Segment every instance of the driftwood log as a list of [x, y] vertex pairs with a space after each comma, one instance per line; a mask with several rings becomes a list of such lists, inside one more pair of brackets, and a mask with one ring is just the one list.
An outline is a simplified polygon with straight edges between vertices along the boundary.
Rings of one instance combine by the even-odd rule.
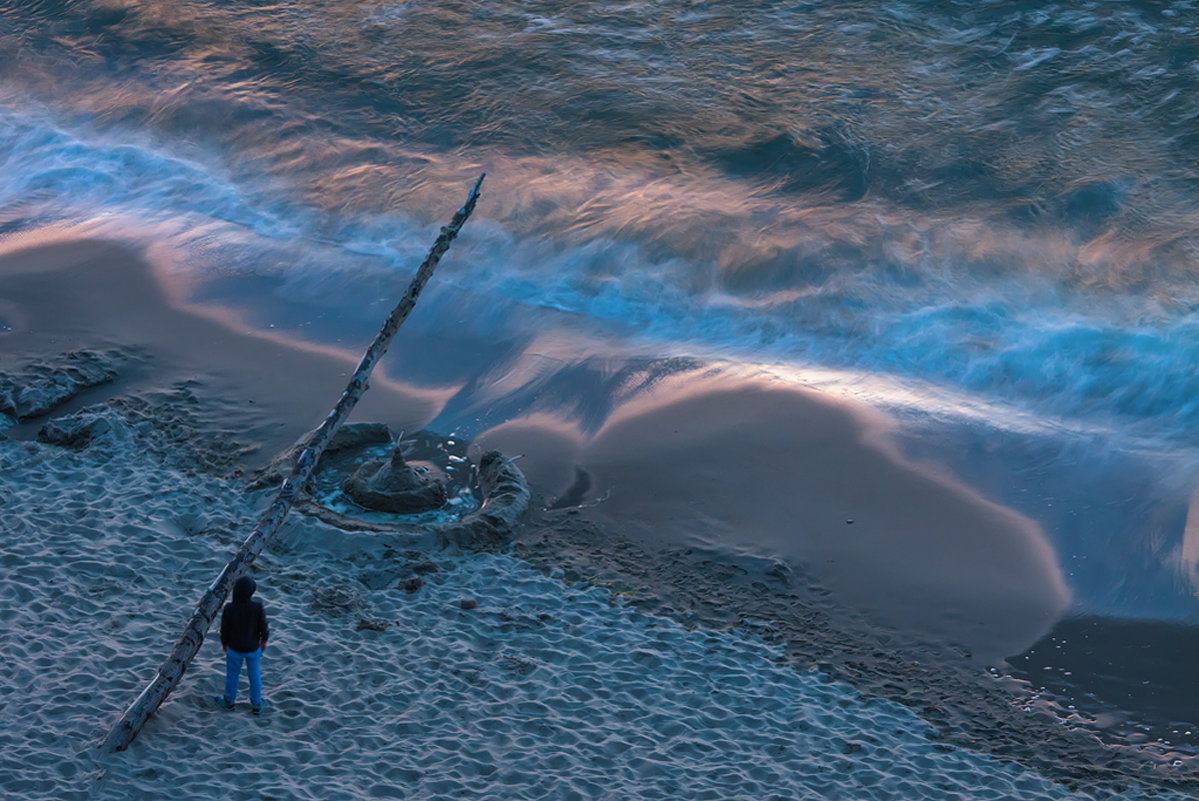
[[369, 375], [386, 350], [391, 340], [412, 309], [440, 259], [474, 209], [484, 175], [480, 175], [463, 206], [457, 211], [448, 225], [444, 227], [401, 298], [362, 357], [341, 397], [321, 425], [309, 435], [288, 476], [256, 526], [202, 597], [173, 650], [160, 667], [155, 677], [125, 711], [100, 744], [101, 749], [123, 751], [180, 680], [199, 649], [210, 626], [235, 581], [246, 572], [250, 565], [275, 535], [295, 501], [300, 488], [307, 482], [330, 439], [367, 389]]

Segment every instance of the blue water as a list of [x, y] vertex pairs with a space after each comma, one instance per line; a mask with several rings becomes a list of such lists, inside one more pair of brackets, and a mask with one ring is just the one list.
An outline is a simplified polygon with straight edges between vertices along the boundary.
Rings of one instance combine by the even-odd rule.
[[[762, 366], [911, 416], [912, 448], [956, 467], [984, 492], [1042, 522], [1067, 567], [1078, 605], [1092, 612], [1199, 620], [1189, 565], [1179, 563], [1188, 496], [1199, 478], [1199, 92], [1199, 9], [1194, 2], [634, 2], [156, 2], [0, 2], [0, 233], [50, 228], [141, 244], [190, 280], [196, 298], [239, 303], [251, 322], [327, 342], [358, 343], [376, 327], [388, 288], [404, 280], [479, 171], [488, 171], [483, 203], [425, 298], [413, 331], [522, 342], [583, 341], [596, 354]], [[481, 394], [452, 401], [440, 425], [468, 433], [490, 421], [479, 412]], [[1119, 516], [1086, 505], [1128, 465], [1136, 476]], [[437, 384], [483, 366], [412, 364], [413, 380]], [[1005, 455], [997, 469], [980, 466], [959, 445], [979, 440]], [[579, 365], [557, 355], [535, 376], [538, 386]], [[1073, 491], [1076, 514], [1062, 517], [1052, 500]]]

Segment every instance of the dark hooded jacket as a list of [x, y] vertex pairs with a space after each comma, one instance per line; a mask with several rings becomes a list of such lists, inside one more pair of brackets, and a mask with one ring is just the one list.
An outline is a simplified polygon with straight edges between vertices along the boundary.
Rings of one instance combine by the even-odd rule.
[[235, 582], [232, 592], [232, 601], [225, 605], [221, 616], [220, 637], [222, 646], [241, 653], [249, 653], [256, 650], [267, 641], [269, 633], [267, 621], [262, 603], [251, 599], [257, 584], [248, 576], [243, 576]]

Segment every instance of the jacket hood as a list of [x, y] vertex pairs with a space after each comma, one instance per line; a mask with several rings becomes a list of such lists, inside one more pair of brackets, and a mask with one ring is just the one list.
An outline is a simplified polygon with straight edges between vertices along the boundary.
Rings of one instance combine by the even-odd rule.
[[232, 598], [233, 602], [248, 602], [256, 589], [256, 583], [250, 576], [242, 576], [235, 582], [232, 592]]

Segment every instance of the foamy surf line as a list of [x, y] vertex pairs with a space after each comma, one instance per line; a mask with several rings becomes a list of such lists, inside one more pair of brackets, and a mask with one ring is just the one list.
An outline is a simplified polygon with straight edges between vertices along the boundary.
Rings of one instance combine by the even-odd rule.
[[[244, 439], [265, 433], [264, 412], [279, 427], [299, 430], [327, 392], [319, 387], [344, 367], [342, 359], [278, 339], [234, 333], [205, 318], [168, 307], [131, 254], [99, 243], [83, 242], [34, 249], [13, 256], [7, 288], [25, 321], [6, 336], [14, 360], [23, 350], [44, 360], [54, 347], [144, 343], [145, 375], [137, 395], [118, 382], [87, 403], [109, 398], [91, 411], [96, 442], [79, 451], [7, 439], [0, 496], [14, 512], [3, 524], [7, 573], [3, 599], [6, 649], [23, 665], [6, 696], [15, 697], [11, 769], [16, 787], [39, 796], [58, 778], [108, 788], [110, 774], [133, 781], [125, 763], [95, 756], [89, 747], [154, 671], [194, 602], [245, 533], [259, 499], [245, 496], [243, 482], [227, 474]], [[426, 554], [407, 555], [408, 541], [352, 535], [295, 518], [286, 541], [261, 563], [264, 591], [273, 580], [283, 618], [294, 622], [292, 647], [278, 654], [279, 728], [234, 741], [234, 747], [267, 752], [276, 747], [298, 753], [282, 764], [314, 766], [305, 778], [334, 793], [314, 775], [320, 770], [357, 789], [352, 777], [374, 775], [343, 753], [379, 753], [382, 746], [343, 733], [342, 705], [353, 709], [361, 695], [352, 688], [389, 686], [398, 667], [410, 663], [422, 671], [472, 681], [447, 654], [476, 652], [492, 635], [468, 620], [457, 641], [434, 637], [423, 663], [386, 638], [394, 633], [422, 643], [446, 608], [421, 605], [461, 560], [442, 555], [438, 578], [411, 597], [394, 589]], [[1176, 769], [1164, 747], [1080, 751], [1063, 739], [1061, 770], [1049, 760], [1025, 760], [1023, 771], [1090, 789], [1115, 781], [1146, 779], [1157, 786], [1190, 786], [1192, 766], [1184, 753]], [[151, 727], [181, 763], [204, 739], [214, 756], [230, 746], [225, 722], [208, 717], [213, 689], [189, 678]], [[977, 751], [1027, 754], [1058, 721], [1016, 725], [979, 738], [956, 730], [935, 745], [955, 749], [971, 739]], [[428, 686], [402, 683], [398, 697], [373, 692], [370, 711], [350, 721], [387, 739], [408, 698]], [[430, 420], [439, 402], [381, 381], [373, 390], [374, 410], [390, 422], [399, 407], [418, 402], [407, 414]], [[464, 784], [420, 786], [426, 772], [371, 780], [422, 797], [460, 793]], [[947, 666], [933, 661], [891, 684], [909, 705], [915, 684], [943, 681]], [[469, 592], [488, 610], [510, 602], [490, 601], [488, 586], [454, 578], [442, 599], [451, 605]], [[246, 757], [245, 785], [282, 786], [285, 780]], [[549, 760], [552, 737], [523, 741], [548, 761], [529, 770], [574, 769], [576, 763]], [[451, 694], [441, 703], [447, 719], [480, 700], [452, 694], [444, 681], [434, 688]], [[649, 706], [619, 707], [630, 721], [644, 714], [661, 721], [675, 713], [668, 702], [662, 715]], [[573, 646], [581, 659], [597, 661], [609, 636], [596, 634], [596, 643]], [[150, 779], [166, 781], [151, 757], [133, 757]], [[457, 747], [445, 736], [439, 748], [467, 750], [473, 734], [459, 727]], [[657, 780], [623, 762], [631, 788]], [[51, 737], [65, 737], [77, 760], [64, 760], [57, 744], [43, 754]], [[24, 423], [9, 434], [15, 439], [32, 437], [39, 423]], [[503, 708], [495, 714], [520, 721], [532, 708]], [[562, 795], [528, 779], [526, 795]], [[670, 771], [685, 774], [691, 763], [666, 761]], [[48, 633], [49, 641], [23, 639], [29, 630]], [[736, 796], [737, 778], [715, 794]], [[846, 630], [824, 628], [826, 639], [846, 637]], [[600, 738], [609, 736], [583, 723], [570, 723]], [[502, 739], [490, 751], [501, 752], [516, 740]], [[662, 684], [663, 698], [671, 698], [677, 687]], [[667, 760], [644, 748], [635, 756]], [[25, 764], [43, 766], [41, 773], [25, 772]], [[637, 650], [625, 637], [620, 653]], [[949, 730], [940, 721], [923, 731]], [[610, 692], [625, 693], [622, 677]], [[785, 655], [767, 647], [771, 661]]]
[[[192, 673], [127, 753], [102, 757], [92, 749], [109, 721], [152, 670], [205, 578], [219, 566], [258, 499], [244, 494], [236, 481], [187, 474], [135, 442], [73, 452], [49, 445], [0, 440], [0, 497], [4, 497], [4, 650], [18, 667], [0, 678], [6, 703], [0, 734], [0, 779], [12, 799], [226, 797], [252, 787], [257, 795], [299, 798], [380, 797], [443, 799], [468, 797], [705, 799], [766, 798], [942, 799], [979, 796], [1085, 800], [1096, 795], [1063, 787], [1022, 766], [944, 743], [933, 726], [899, 703], [863, 696], [850, 686], [787, 667], [781, 651], [745, 632], [688, 631], [668, 620], [638, 613], [603, 587], [566, 585], [505, 554], [431, 555], [435, 566], [418, 592], [370, 587], [397, 541], [341, 532], [302, 517], [290, 522], [283, 544], [260, 561], [259, 581], [276, 630], [264, 662], [269, 712], [262, 718], [216, 710], [211, 701], [222, 681], [218, 644], [210, 637]], [[1120, 798], [1145, 799], [1151, 794], [1129, 787]], [[409, 555], [430, 571], [427, 556]]]
[[[928, 414], [962, 411], [1018, 428], [1031, 424], [1082, 432], [1119, 432], [1167, 451], [1194, 450], [1196, 330], [1192, 281], [1185, 278], [1146, 295], [1093, 293], [1048, 275], [1024, 275], [1024, 268], [1051, 253], [1050, 264], [1070, 260], [1053, 234], [945, 217], [911, 220], [884, 205], [867, 213], [763, 205], [753, 213], [781, 219], [776, 228], [794, 231], [760, 252], [740, 241], [746, 231], [722, 210], [746, 187], [712, 175], [678, 184], [633, 171], [599, 190], [598, 206], [631, 210], [650, 184], [657, 208], [676, 196], [707, 198], [697, 209], [662, 222], [597, 223], [577, 231], [564, 223], [584, 213], [574, 185], [594, 183], [593, 167], [571, 163], [580, 174], [560, 185], [536, 180], [537, 193], [525, 187], [545, 167], [541, 161], [491, 155], [510, 208], [468, 230], [459, 246], [464, 267], [448, 264], [441, 277], [450, 290], [433, 289], [425, 302], [440, 322], [457, 321], [464, 305], [483, 336], [505, 336], [516, 313], [532, 335], [575, 325], [574, 316], [635, 348], [775, 365], [783, 370], [842, 374], [841, 383], [879, 405], [917, 401]], [[231, 272], [249, 281], [266, 279], [291, 306], [311, 306], [312, 317], [338, 318], [341, 327], [320, 328], [306, 318], [296, 333], [326, 343], [342, 338], [357, 306], [370, 301], [420, 254], [432, 228], [421, 216], [437, 194], [426, 187], [408, 207], [352, 213], [323, 207], [252, 170], [237, 169], [208, 154], [79, 121], [60, 123], [54, 114], [0, 87], [0, 129], [9, 144], [0, 154], [0, 234], [57, 226], [74, 236], [111, 238], [151, 247], [200, 294]], [[925, 228], [961, 242], [943, 252], [915, 248], [892, 263], [863, 246], [838, 270], [835, 234], [846, 225], [867, 242], [922, 240]], [[669, 230], [703, 239], [712, 215], [719, 215], [738, 245], [717, 258], [718, 241], [700, 247], [659, 243]], [[286, 314], [272, 298], [251, 302], [250, 325], [273, 328]], [[444, 152], [421, 153], [442, 189], [457, 180]], [[530, 229], [530, 207], [553, 210]], [[402, 170], [391, 177], [398, 184], [419, 182]], [[990, 261], [1013, 265], [992, 275]]]

